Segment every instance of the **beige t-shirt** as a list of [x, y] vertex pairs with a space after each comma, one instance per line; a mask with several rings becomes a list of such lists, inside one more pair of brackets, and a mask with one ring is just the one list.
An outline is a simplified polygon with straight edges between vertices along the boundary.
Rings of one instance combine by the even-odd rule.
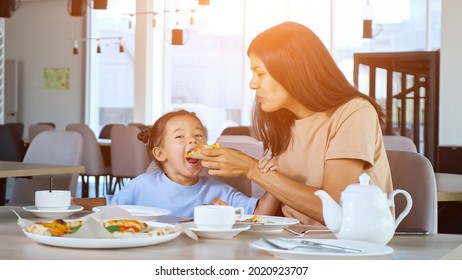
[[[377, 114], [374, 108], [366, 99], [356, 98], [333, 110], [316, 113], [304, 119], [296, 120], [292, 128], [292, 140], [286, 151], [279, 156], [278, 162], [281, 173], [298, 182], [315, 187], [321, 187], [324, 174], [324, 166], [327, 160], [345, 158], [362, 160], [368, 163], [364, 170], [370, 177], [370, 183], [379, 186], [385, 192], [389, 194], [392, 190], [392, 180], [385, 149], [383, 144], [382, 133]], [[283, 205], [282, 210], [285, 216], [297, 218], [304, 224], [319, 224], [314, 220], [287, 205]]]

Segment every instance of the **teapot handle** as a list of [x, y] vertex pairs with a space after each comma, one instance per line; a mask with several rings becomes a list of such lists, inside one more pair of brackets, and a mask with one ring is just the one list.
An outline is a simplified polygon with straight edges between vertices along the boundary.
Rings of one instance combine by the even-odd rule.
[[392, 191], [389, 196], [389, 201], [391, 202], [391, 206], [395, 207], [394, 206], [394, 196], [398, 194], [400, 194], [404, 195], [407, 201], [406, 207], [403, 210], [398, 217], [395, 222], [395, 230], [400, 223], [409, 213], [412, 207], [413, 201], [412, 203], [412, 199], [410, 195], [407, 191], [399, 189], [395, 189], [397, 190]]

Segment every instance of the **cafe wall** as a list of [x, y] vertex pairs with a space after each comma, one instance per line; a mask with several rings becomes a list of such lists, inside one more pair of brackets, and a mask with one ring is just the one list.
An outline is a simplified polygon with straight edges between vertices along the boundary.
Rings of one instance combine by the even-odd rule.
[[[13, 59], [19, 61], [18, 121], [22, 121], [27, 129], [30, 124], [41, 122], [54, 122], [58, 129], [63, 129], [69, 123], [82, 122], [84, 118], [84, 97], [85, 87], [84, 78], [85, 72], [83, 55], [72, 55], [73, 42], [70, 38], [82, 38], [84, 33], [84, 17], [73, 17], [69, 15], [67, 8], [67, 1], [61, 0], [30, 0], [22, 1], [20, 7], [11, 18], [5, 19], [6, 47], [6, 59]], [[26, 128], [23, 133], [27, 136], [28, 132]]]
[[439, 141], [439, 145], [453, 145], [462, 146], [462, 53], [462, 37], [460, 36], [462, 25], [462, 17], [459, 15], [462, 10], [462, 1], [456, 0], [444, 0], [442, 3], [442, 23], [441, 46], [440, 69], [440, 96]]

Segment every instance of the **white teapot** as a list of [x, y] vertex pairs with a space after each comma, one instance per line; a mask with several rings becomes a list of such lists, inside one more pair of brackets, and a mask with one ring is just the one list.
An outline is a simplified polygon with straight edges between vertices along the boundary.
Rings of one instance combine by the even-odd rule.
[[[393, 236], [398, 225], [409, 212], [412, 206], [412, 199], [409, 193], [403, 190], [397, 189], [391, 192], [389, 197], [377, 186], [368, 184], [370, 177], [364, 172], [359, 178], [360, 184], [351, 184], [341, 193], [340, 205], [326, 192], [320, 189], [314, 193], [322, 200], [323, 212], [323, 216], [327, 227], [335, 234], [338, 239], [345, 239], [366, 241], [383, 244], [387, 244]], [[399, 193], [403, 194], [407, 201], [407, 205], [395, 221], [391, 209], [392, 205], [394, 208], [394, 196]]]

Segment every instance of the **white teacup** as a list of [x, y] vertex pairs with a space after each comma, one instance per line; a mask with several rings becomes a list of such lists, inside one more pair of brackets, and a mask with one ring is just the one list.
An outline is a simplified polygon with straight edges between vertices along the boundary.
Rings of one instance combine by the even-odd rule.
[[236, 207], [224, 205], [202, 205], [194, 207], [194, 222], [198, 228], [203, 229], [231, 229], [235, 223], [236, 219], [241, 218], [244, 214], [244, 207]]
[[51, 192], [48, 190], [44, 190], [40, 191], [35, 191], [35, 206], [40, 210], [65, 210], [69, 209], [71, 202], [71, 192], [64, 190], [52, 190]]

